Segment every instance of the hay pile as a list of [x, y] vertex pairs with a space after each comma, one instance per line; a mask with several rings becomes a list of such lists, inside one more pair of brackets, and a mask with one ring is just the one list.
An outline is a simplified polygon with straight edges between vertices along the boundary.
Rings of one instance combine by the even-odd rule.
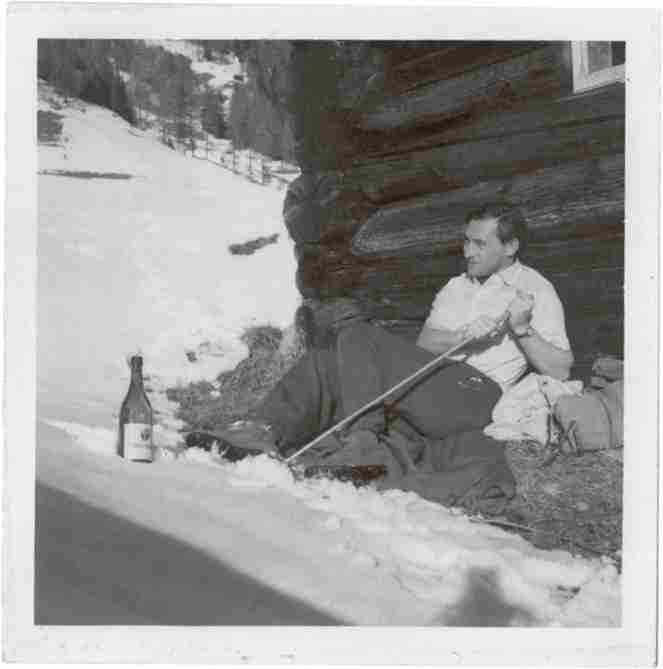
[[214, 385], [207, 382], [194, 383], [186, 386], [168, 389], [167, 395], [170, 400], [178, 403], [177, 417], [185, 422], [187, 430], [218, 430], [237, 420], [244, 419], [260, 402], [305, 351], [305, 345], [300, 331], [294, 327], [284, 331], [269, 325], [249, 327], [244, 333], [242, 339], [249, 349], [249, 355], [232, 370], [219, 375]]
[[620, 562], [622, 539], [622, 499], [623, 479], [622, 450], [609, 450], [580, 454], [557, 454], [553, 461], [549, 462], [549, 452], [538, 444], [527, 441], [512, 441], [506, 446], [506, 455], [517, 482], [517, 497], [509, 513], [509, 519], [523, 526], [520, 530], [524, 537], [540, 548], [559, 548], [590, 557], [606, 555]]

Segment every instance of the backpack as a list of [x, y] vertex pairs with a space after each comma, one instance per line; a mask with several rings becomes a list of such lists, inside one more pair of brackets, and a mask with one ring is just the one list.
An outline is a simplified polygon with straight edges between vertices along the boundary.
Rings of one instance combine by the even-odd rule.
[[574, 452], [592, 451], [623, 447], [623, 380], [617, 380], [598, 390], [592, 388], [580, 395], [566, 395], [559, 398], [553, 407], [553, 415], [563, 435], [559, 445], [564, 449], [568, 445]]

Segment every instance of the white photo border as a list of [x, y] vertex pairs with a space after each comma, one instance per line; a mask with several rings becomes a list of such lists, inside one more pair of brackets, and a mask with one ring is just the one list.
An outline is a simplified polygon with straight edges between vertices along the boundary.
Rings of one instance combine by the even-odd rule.
[[[289, 5], [15, 3], [9, 6], [7, 33], [7, 130], [5, 288], [5, 339], [4, 650], [4, 661], [39, 662], [259, 663], [336, 664], [551, 664], [601, 666], [652, 664], [655, 654], [658, 474], [659, 267], [660, 37], [658, 11], [647, 9], [553, 9], [492, 7]], [[36, 39], [45, 37], [102, 38], [317, 38], [573, 40], [613, 40], [627, 43], [625, 345], [626, 372], [624, 486], [623, 623], [620, 629], [484, 629], [349, 627], [38, 627], [33, 624], [36, 333], [36, 173]]]

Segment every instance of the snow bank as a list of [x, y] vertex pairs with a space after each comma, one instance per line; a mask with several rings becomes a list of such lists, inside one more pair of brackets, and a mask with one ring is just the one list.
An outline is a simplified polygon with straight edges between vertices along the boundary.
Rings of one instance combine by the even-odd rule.
[[[265, 455], [230, 464], [215, 454], [198, 449], [189, 449], [153, 465], [150, 476], [165, 475], [165, 481], [184, 478], [188, 486], [171, 507], [168, 491], [164, 492], [159, 502], [170, 517], [186, 499], [218, 517], [219, 525], [226, 521], [215, 492], [205, 489], [208, 471], [218, 476], [218, 485], [241, 511], [241, 523], [247, 528], [259, 528], [260, 538], [274, 555], [316, 555], [321, 551], [333, 561], [341, 559], [348, 569], [344, 574], [346, 588], [368, 589], [387, 583], [408, 598], [412, 611], [411, 624], [456, 624], [471, 613], [467, 610], [470, 593], [479, 587], [485, 606], [497, 606], [495, 624], [539, 626], [620, 626], [620, 576], [609, 561], [583, 559], [562, 551], [537, 550], [520, 537], [453, 509], [446, 509], [415, 494], [398, 491], [377, 492], [373, 487], [354, 488], [353, 484], [324, 479], [302, 479], [285, 464]], [[61, 424], [86, 449], [98, 455], [111, 436]], [[340, 594], [338, 599], [327, 593], [330, 611], [363, 624], [384, 623], [385, 612], [355, 619]], [[292, 532], [283, 529], [283, 522], [296, 527], [302, 524], [314, 525], [315, 531], [297, 535], [294, 548]], [[263, 577], [272, 585], [280, 579], [268, 570]], [[196, 546], [209, 538], [195, 535], [188, 537]], [[253, 573], [248, 552], [241, 563]], [[137, 476], [142, 470], [122, 462]], [[226, 551], [215, 548], [219, 557], [227, 560]], [[149, 498], [136, 502], [149, 509]], [[288, 568], [281, 564], [275, 572]]]

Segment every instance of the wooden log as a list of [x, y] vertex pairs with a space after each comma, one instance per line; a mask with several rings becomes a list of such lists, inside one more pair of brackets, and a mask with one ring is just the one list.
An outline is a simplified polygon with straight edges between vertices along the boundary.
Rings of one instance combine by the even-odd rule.
[[511, 178], [517, 175], [582, 159], [590, 159], [623, 152], [624, 142], [624, 119], [614, 119], [568, 127], [558, 127], [538, 130], [534, 132], [451, 145], [409, 153], [390, 158], [360, 163], [346, 175], [348, 181], [361, 190], [372, 203], [383, 204], [427, 193], [440, 192], [470, 186], [489, 179]]
[[[341, 244], [335, 246], [310, 244], [301, 246], [298, 264], [298, 286], [304, 295], [320, 299], [347, 296], [358, 290], [372, 291], [378, 296], [386, 285], [408, 286], [416, 290], [436, 287], [438, 282], [436, 276], [421, 270], [416, 257], [400, 258], [396, 256], [371, 259], [358, 258], [350, 253], [348, 247]], [[461, 265], [454, 262], [454, 266]]]
[[288, 105], [295, 142], [294, 150], [297, 163], [304, 173], [334, 168], [347, 162], [352, 156], [353, 147], [348, 140], [348, 110], [343, 108], [338, 88], [343, 68], [342, 50], [337, 42], [322, 40], [318, 41], [294, 41], [289, 71], [291, 86]]
[[624, 240], [623, 231], [617, 231], [611, 234], [583, 239], [568, 239], [553, 240], [540, 244], [532, 244], [527, 248], [523, 262], [533, 267], [546, 276], [553, 276], [557, 273], [565, 271], [570, 272], [592, 269], [624, 268]]
[[343, 250], [336, 252], [326, 247], [316, 248], [309, 246], [303, 246], [299, 257], [296, 277], [297, 287], [305, 298], [328, 299], [348, 296], [352, 290], [361, 285], [366, 268], [360, 263], [353, 262]]
[[604, 225], [619, 226], [623, 222], [624, 164], [623, 155], [617, 154], [590, 160], [576, 161], [542, 169], [512, 178], [484, 181], [472, 186], [412, 199], [379, 209], [359, 228], [352, 241], [352, 251], [358, 255], [419, 252], [434, 247], [456, 247], [461, 238], [466, 214], [484, 203], [505, 197], [519, 203], [527, 220], [532, 236], [539, 239], [561, 237], [565, 234], [582, 235], [582, 226], [594, 226], [586, 231], [590, 234]]
[[402, 128], [391, 129], [387, 132], [354, 132], [354, 140], [356, 147], [356, 157], [371, 158], [381, 158], [396, 154], [449, 144], [530, 132], [543, 128], [586, 123], [601, 120], [625, 118], [625, 85], [618, 83], [578, 94], [551, 99], [526, 99], [514, 104], [506, 111], [496, 111], [497, 106], [488, 100], [462, 108], [457, 115], [426, 127]]
[[[299, 261], [298, 284], [303, 294], [320, 298], [363, 294], [378, 303], [395, 303], [389, 296], [402, 295], [395, 300], [409, 310], [408, 302], [418, 302], [422, 294], [424, 303], [429, 302], [436, 291], [452, 277], [466, 270], [461, 246], [413, 255], [356, 257], [340, 244], [333, 248], [323, 245], [303, 246]], [[531, 245], [526, 251], [523, 261], [549, 277], [571, 277], [568, 292], [573, 297], [575, 273], [596, 269], [623, 268], [623, 231], [621, 227], [602, 236], [583, 239], [566, 238]]]
[[[617, 226], [602, 225], [598, 234], [586, 238], [569, 236], [544, 241], [529, 242], [521, 261], [547, 276], [551, 273], [596, 268], [617, 267], [622, 268], [624, 264], [624, 230], [621, 220]], [[458, 240], [456, 245], [443, 248], [431, 247], [414, 256], [406, 255], [399, 255], [399, 259], [404, 262], [409, 258], [411, 267], [415, 267], [419, 275], [431, 277], [431, 284], [436, 286], [439, 281], [436, 277], [450, 277], [465, 271], [462, 240]]]
[[296, 244], [312, 243], [329, 238], [335, 239], [343, 238], [349, 241], [358, 228], [376, 208], [368, 203], [360, 192], [344, 186], [341, 174], [333, 172], [301, 175], [289, 185], [283, 207], [283, 218], [290, 235]]
[[[618, 318], [623, 318], [623, 268], [615, 267], [574, 269], [566, 273], [544, 274], [554, 285], [565, 307], [567, 318], [570, 322], [577, 319], [594, 317], [600, 313], [614, 313]], [[372, 307], [382, 309], [384, 313], [397, 312], [401, 317], [416, 318], [425, 318], [429, 310], [435, 295], [445, 284], [450, 277], [440, 277], [434, 288], [430, 284], [401, 282], [392, 279], [393, 275], [384, 273], [378, 277], [374, 277], [372, 282], [365, 280], [349, 293], [351, 297], [361, 303], [371, 303]]]
[[384, 76], [385, 60], [388, 49], [363, 41], [361, 42], [346, 43], [339, 53], [342, 63], [340, 76], [337, 84], [338, 102], [340, 107], [344, 109], [355, 109], [364, 103], [368, 96], [374, 96], [381, 93], [384, 85]]
[[300, 243], [319, 240], [321, 234], [322, 218], [324, 214], [324, 202], [338, 194], [338, 180], [333, 177], [322, 174], [302, 174], [289, 185], [287, 191], [283, 206], [283, 213], [284, 221], [290, 235], [296, 243]]
[[386, 76], [386, 87], [390, 94], [407, 91], [414, 86], [420, 86], [457, 76], [466, 72], [508, 60], [537, 49], [545, 48], [549, 44], [541, 42], [505, 42], [475, 41], [471, 43], [458, 41], [447, 43], [444, 47], [422, 53], [417, 53], [406, 60], [397, 63], [387, 55], [388, 66]]
[[575, 359], [572, 376], [587, 381], [591, 376], [592, 363], [599, 357], [605, 355], [610, 355], [622, 358], [624, 354], [624, 325], [623, 316], [611, 311], [604, 311], [567, 319], [567, 331]]
[[459, 115], [471, 105], [486, 105], [488, 100], [499, 108], [509, 108], [515, 101], [542, 96], [551, 99], [568, 91], [564, 86], [562, 56], [557, 45], [543, 47], [492, 65], [470, 69], [453, 77], [425, 85], [411, 88], [401, 95], [393, 96], [370, 110], [362, 110], [356, 126], [365, 130], [378, 130], [383, 131], [405, 126], [435, 123]]
[[445, 53], [452, 50], [458, 46], [458, 40], [376, 40], [369, 42], [373, 48], [380, 50], [386, 69], [391, 70], [401, 66], [405, 67], [414, 62], [418, 62], [436, 54]]
[[573, 270], [563, 273], [559, 272], [548, 275], [549, 280], [553, 283], [566, 309], [569, 322], [580, 319], [584, 316], [588, 317], [597, 315], [607, 309], [612, 310], [619, 318], [623, 317], [624, 288], [624, 270], [620, 266], [611, 268], [596, 268], [588, 270]]
[[[449, 41], [443, 42], [408, 43], [404, 46], [394, 42], [359, 43], [344, 46], [341, 52], [343, 63], [343, 73], [338, 83], [339, 101], [341, 107], [352, 109], [374, 109], [391, 99], [412, 89], [455, 76], [477, 68], [505, 61], [528, 52], [548, 46], [545, 42], [476, 42]], [[559, 43], [559, 48], [570, 48]]]

